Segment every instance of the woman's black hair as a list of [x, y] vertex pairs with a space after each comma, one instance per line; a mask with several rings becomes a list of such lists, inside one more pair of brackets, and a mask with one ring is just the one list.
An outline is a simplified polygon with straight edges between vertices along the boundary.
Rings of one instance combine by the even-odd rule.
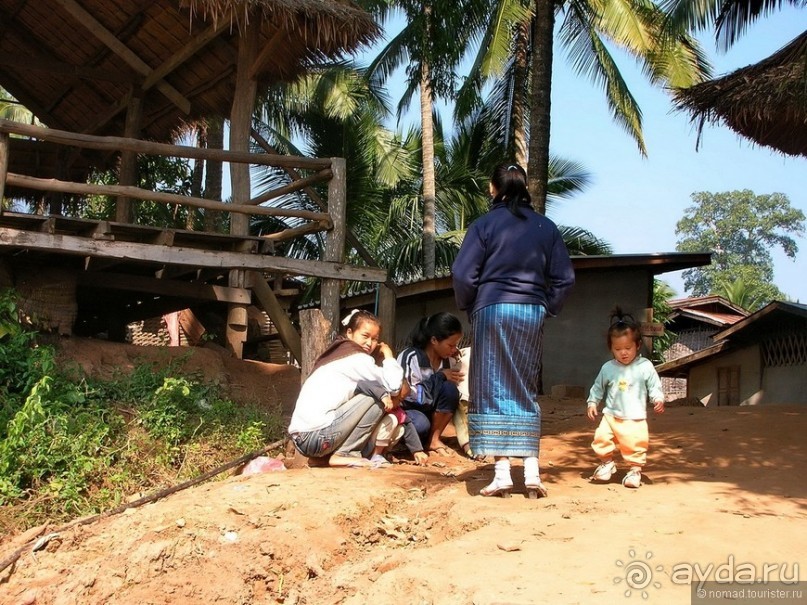
[[340, 334], [345, 335], [348, 330], [355, 331], [364, 323], [372, 323], [379, 326], [381, 325], [379, 318], [373, 314], [367, 311], [358, 309], [354, 309], [346, 317], [341, 320]]
[[531, 205], [531, 197], [527, 188], [527, 176], [525, 170], [517, 164], [500, 164], [495, 168], [491, 178], [491, 183], [496, 191], [496, 195], [492, 201], [493, 204], [500, 202], [506, 202], [508, 210], [515, 216], [522, 219], [526, 218], [522, 211], [522, 207]]
[[632, 338], [637, 345], [641, 345], [641, 332], [640, 327], [632, 315], [624, 313], [619, 306], [616, 306], [611, 313], [610, 326], [607, 335], [607, 344], [610, 350], [613, 338], [630, 334]]
[[420, 349], [425, 349], [432, 337], [440, 341], [462, 332], [462, 323], [457, 317], [450, 313], [446, 312], [439, 312], [421, 319], [410, 334], [410, 341], [412, 345]]

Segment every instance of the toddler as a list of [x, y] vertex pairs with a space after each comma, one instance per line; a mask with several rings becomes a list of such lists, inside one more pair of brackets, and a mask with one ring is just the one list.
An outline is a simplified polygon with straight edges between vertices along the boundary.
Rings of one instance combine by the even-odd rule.
[[604, 483], [609, 481], [616, 470], [613, 454], [618, 446], [623, 459], [631, 467], [621, 482], [625, 487], [638, 488], [641, 484], [641, 472], [645, 464], [649, 438], [646, 409], [648, 400], [652, 402], [656, 413], [664, 413], [663, 394], [659, 377], [652, 363], [640, 355], [641, 337], [639, 326], [631, 315], [625, 314], [617, 307], [612, 314], [607, 336], [609, 348], [614, 358], [603, 365], [592, 387], [587, 400], [587, 417], [594, 422], [598, 414], [598, 404], [605, 403], [600, 423], [595, 432], [592, 448], [601, 461], [591, 478], [592, 482]]

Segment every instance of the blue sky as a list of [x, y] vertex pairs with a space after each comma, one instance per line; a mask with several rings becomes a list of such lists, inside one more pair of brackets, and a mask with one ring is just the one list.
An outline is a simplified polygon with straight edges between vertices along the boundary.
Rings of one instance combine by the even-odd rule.
[[[785, 194], [793, 206], [807, 213], [807, 158], [787, 157], [752, 144], [725, 127], [705, 127], [698, 152], [696, 148], [697, 135], [686, 114], [674, 112], [667, 93], [649, 86], [636, 68], [622, 70], [643, 111], [643, 124], [648, 157], [641, 158], [632, 139], [611, 119], [601, 93], [588, 81], [573, 74], [561, 49], [555, 55], [551, 145], [553, 153], [581, 162], [594, 176], [593, 186], [577, 197], [559, 204], [548, 212], [557, 223], [585, 227], [613, 245], [615, 253], [674, 252], [676, 243], [675, 225], [691, 202], [691, 194], [698, 191], [718, 192], [748, 189], [759, 195], [777, 192]], [[726, 53], [718, 53], [713, 37], [703, 36], [702, 41], [717, 76], [765, 58], [807, 29], [807, 11], [789, 8], [760, 20]], [[778, 251], [774, 253], [776, 285], [791, 298], [807, 303], [807, 237], [798, 240], [800, 250], [795, 262]], [[681, 296], [685, 294], [679, 273], [661, 275]]]
[[[629, 135], [612, 120], [602, 92], [587, 79], [574, 73], [562, 48], [556, 46], [553, 79], [551, 153], [583, 164], [593, 177], [593, 184], [577, 197], [557, 203], [547, 213], [558, 224], [583, 227], [610, 243], [617, 254], [675, 252], [675, 225], [691, 202], [691, 194], [698, 191], [719, 192], [748, 189], [759, 195], [777, 192], [785, 194], [793, 206], [807, 213], [807, 158], [791, 158], [754, 145], [724, 127], [704, 127], [700, 148], [696, 153], [696, 134], [686, 114], [673, 112], [669, 95], [649, 85], [629, 57], [617, 57], [620, 68], [643, 113], [643, 125], [648, 157], [643, 158]], [[787, 7], [757, 21], [726, 54], [718, 51], [711, 33], [703, 33], [702, 42], [716, 77], [765, 58], [807, 29], [807, 11]], [[795, 262], [775, 250], [775, 284], [792, 299], [807, 303], [807, 238], [799, 238], [799, 252]], [[686, 295], [679, 272], [660, 275], [681, 297]], [[401, 93], [391, 88], [390, 94], [396, 103]], [[411, 110], [406, 119], [419, 119]]]

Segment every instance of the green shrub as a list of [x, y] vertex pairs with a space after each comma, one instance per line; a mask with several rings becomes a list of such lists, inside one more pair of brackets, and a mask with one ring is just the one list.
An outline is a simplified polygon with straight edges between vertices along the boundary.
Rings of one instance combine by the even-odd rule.
[[67, 518], [96, 512], [120, 503], [128, 493], [149, 491], [205, 471], [277, 439], [282, 431], [280, 415], [249, 406], [240, 406], [221, 396], [219, 386], [205, 384], [196, 376], [180, 373], [181, 359], [162, 364], [138, 364], [127, 377], [120, 374], [107, 381], [90, 380], [74, 371], [69, 374], [57, 368], [54, 349], [37, 345], [35, 334], [26, 330], [19, 321], [13, 292], [0, 292], [0, 496], [1, 517], [15, 510], [17, 518], [4, 524], [24, 527], [49, 519]]

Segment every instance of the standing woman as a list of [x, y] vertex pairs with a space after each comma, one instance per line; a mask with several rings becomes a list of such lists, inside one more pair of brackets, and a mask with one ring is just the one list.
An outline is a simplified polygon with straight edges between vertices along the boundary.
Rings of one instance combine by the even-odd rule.
[[572, 263], [559, 231], [553, 222], [533, 210], [527, 188], [526, 173], [521, 166], [501, 164], [494, 170], [490, 185], [492, 204], [489, 212], [474, 222], [468, 230], [452, 269], [457, 308], [469, 312], [473, 342], [470, 367], [470, 398], [468, 416], [471, 448], [476, 455], [495, 456], [495, 474], [492, 482], [480, 490], [480, 495], [509, 497], [513, 485], [510, 470], [510, 457], [523, 457], [525, 486], [529, 497], [547, 496], [547, 492], [540, 479], [538, 462], [541, 422], [538, 394], [542, 346], [543, 323], [547, 313], [553, 317], [559, 312], [575, 281]]

